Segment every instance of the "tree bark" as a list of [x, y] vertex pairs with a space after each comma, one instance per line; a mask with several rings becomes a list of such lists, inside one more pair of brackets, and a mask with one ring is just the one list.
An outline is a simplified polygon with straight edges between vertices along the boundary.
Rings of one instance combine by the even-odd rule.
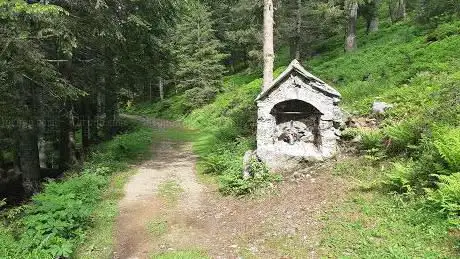
[[274, 24], [274, 8], [272, 0], [264, 0], [264, 45], [263, 49], [264, 61], [263, 89], [267, 89], [273, 81], [274, 56], [273, 30]]
[[390, 0], [389, 3], [390, 17], [393, 23], [403, 20], [406, 16], [406, 4], [405, 0]]
[[301, 59], [301, 36], [302, 16], [302, 11], [301, 13], [302, 5], [302, 0], [297, 0], [297, 11], [296, 16], [297, 14], [296, 25], [296, 41], [295, 45], [296, 45], [295, 55], [295, 59], [299, 61], [300, 63]]
[[99, 114], [100, 108], [99, 110], [100, 100], [100, 91], [97, 91], [96, 96], [91, 100], [90, 107], [90, 116], [89, 121], [90, 119], [89, 128], [89, 134], [90, 142], [91, 144], [98, 143], [99, 139]]
[[81, 108], [82, 114], [80, 122], [81, 122], [81, 126], [82, 148], [82, 160], [83, 160], [87, 157], [89, 153], [90, 139], [90, 125], [91, 121], [90, 116], [90, 103], [89, 97], [83, 97], [81, 101]]
[[[60, 147], [59, 166], [61, 170], [67, 170], [73, 165], [77, 162], [75, 148], [75, 139], [73, 109], [73, 105], [67, 101], [63, 106], [60, 115]], [[71, 81], [72, 77], [72, 57], [66, 57], [66, 62], [62, 65], [61, 70], [62, 74], [67, 80]]]
[[159, 77], [159, 85], [158, 83], [159, 88], [160, 100], [164, 100], [164, 85], [163, 78], [161, 77]]
[[345, 43], [345, 51], [349, 52], [353, 51], [357, 49], [356, 32], [358, 13], [358, 2], [354, 2], [349, 4], [348, 9], [348, 20], [347, 31], [347, 35]]
[[59, 166], [61, 170], [67, 170], [73, 165], [77, 162], [75, 150], [75, 140], [74, 125], [73, 110], [71, 104], [66, 104], [62, 112], [61, 111], [60, 122], [60, 166]]
[[37, 116], [36, 112], [39, 104], [37, 102], [35, 90], [31, 83], [28, 79], [24, 78], [21, 95], [19, 96], [24, 113], [23, 114], [23, 119], [18, 127], [18, 149], [17, 153], [18, 157], [20, 170], [22, 173], [22, 184], [26, 195], [31, 196], [39, 190], [40, 176], [40, 167], [38, 146], [37, 123]]
[[39, 159], [39, 163], [41, 168], [47, 168], [47, 162], [48, 158], [47, 153], [47, 143], [45, 135], [45, 122], [43, 116], [38, 122], [38, 141]]
[[36, 123], [33, 119], [23, 121], [19, 127], [19, 141], [18, 152], [20, 169], [22, 173], [22, 180], [24, 191], [27, 196], [31, 196], [39, 190], [40, 174], [39, 152], [37, 143], [38, 141], [36, 127]]
[[39, 93], [34, 97], [41, 108], [37, 109], [39, 110], [39, 119], [37, 122], [38, 142], [39, 160], [40, 168], [47, 168], [48, 157], [47, 152], [46, 126], [45, 119], [46, 121], [46, 116], [44, 108], [44, 101], [41, 89], [37, 91]]
[[377, 32], [379, 29], [379, 11], [380, 1], [382, 0], [373, 0], [370, 4], [370, 11], [369, 18], [367, 22], [367, 31], [368, 33]]
[[114, 67], [113, 60], [108, 60], [107, 62], [109, 73], [105, 80], [105, 105], [104, 110], [106, 118], [105, 119], [105, 139], [108, 140], [112, 139], [115, 134], [116, 129], [115, 124], [117, 112], [117, 94], [115, 89], [113, 80], [114, 74]]

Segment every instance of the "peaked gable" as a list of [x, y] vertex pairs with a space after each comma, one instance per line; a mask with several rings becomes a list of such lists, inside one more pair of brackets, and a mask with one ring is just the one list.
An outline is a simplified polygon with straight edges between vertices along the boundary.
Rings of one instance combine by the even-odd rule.
[[285, 71], [278, 77], [274, 81], [268, 88], [263, 90], [256, 99], [256, 101], [260, 101], [269, 95], [272, 90], [277, 87], [289, 76], [296, 72], [301, 76], [305, 78], [306, 80], [316, 82], [308, 84], [314, 88], [320, 91], [331, 95], [335, 97], [341, 97], [340, 93], [320, 79], [309, 72], [303, 68], [301, 64], [297, 60], [293, 60]]

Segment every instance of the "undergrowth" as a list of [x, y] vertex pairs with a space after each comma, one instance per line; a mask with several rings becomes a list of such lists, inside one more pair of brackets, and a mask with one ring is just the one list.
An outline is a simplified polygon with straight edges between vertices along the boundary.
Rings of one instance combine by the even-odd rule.
[[[309, 70], [335, 87], [343, 94], [343, 109], [353, 116], [371, 117], [371, 109], [373, 101], [383, 101], [394, 106], [383, 115], [375, 116], [379, 128], [364, 131], [346, 130], [344, 138], [361, 140], [359, 148], [364, 159], [371, 161], [372, 166], [355, 165], [353, 170], [338, 173], [345, 176], [355, 171], [360, 172], [373, 171], [376, 175], [362, 174], [354, 177], [353, 181], [373, 183], [373, 188], [365, 188], [363, 207], [360, 203], [349, 206], [374, 215], [366, 222], [352, 222], [337, 228], [336, 236], [329, 235], [326, 247], [337, 257], [391, 257], [395, 258], [424, 257], [437, 258], [452, 254], [436, 240], [450, 240], [446, 244], [452, 247], [459, 234], [450, 239], [448, 232], [458, 233], [460, 228], [459, 195], [460, 105], [460, 40], [459, 21], [446, 21], [430, 28], [423, 28], [406, 21], [394, 24], [383, 23], [379, 31], [368, 35], [363, 31], [358, 32], [359, 49], [352, 53], [342, 53], [343, 37], [336, 37], [326, 40], [323, 44], [326, 51], [303, 63]], [[174, 97], [164, 102], [139, 108], [138, 112], [155, 116], [183, 119], [188, 126], [200, 130], [201, 135], [193, 146], [200, 156], [199, 167], [200, 172], [219, 175], [221, 179], [221, 189], [224, 193], [239, 194], [250, 193], [253, 189], [241, 176], [243, 154], [248, 150], [255, 149], [256, 107], [254, 100], [260, 91], [261, 79], [252, 75], [238, 74], [225, 79], [225, 88], [212, 103], [192, 111], [179, 111], [181, 97]], [[380, 220], [388, 229], [397, 221], [392, 232], [385, 228], [383, 241], [378, 232], [372, 232], [372, 220]], [[342, 214], [344, 222], [357, 215]], [[438, 252], [430, 243], [441, 246]], [[385, 170], [373, 170], [384, 164]], [[353, 193], [358, 199], [362, 193]], [[430, 227], [427, 234], [423, 226]], [[406, 235], [416, 237], [405, 240]], [[378, 211], [380, 205], [385, 211]], [[276, 73], [283, 71], [282, 66]]]
[[63, 179], [51, 180], [44, 184], [43, 192], [32, 197], [31, 202], [9, 210], [2, 214], [3, 221], [0, 227], [0, 254], [2, 258], [51, 258], [70, 257], [81, 243], [85, 241], [87, 231], [93, 224], [94, 214], [109, 183], [113, 173], [127, 170], [129, 164], [141, 158], [149, 152], [152, 138], [152, 131], [146, 128], [138, 127], [132, 132], [117, 136], [112, 140], [100, 146], [83, 166], [82, 170], [78, 172], [69, 172]]

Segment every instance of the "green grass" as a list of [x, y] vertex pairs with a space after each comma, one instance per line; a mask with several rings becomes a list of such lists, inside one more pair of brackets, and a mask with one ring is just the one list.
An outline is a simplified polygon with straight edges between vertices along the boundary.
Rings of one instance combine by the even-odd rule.
[[92, 224], [86, 235], [87, 237], [85, 241], [77, 250], [73, 258], [91, 259], [94, 258], [110, 258], [113, 254], [114, 242], [113, 237], [115, 220], [119, 213], [118, 206], [118, 202], [124, 195], [124, 186], [132, 175], [136, 172], [131, 170], [114, 174], [111, 178], [109, 187], [104, 193], [96, 211], [92, 214]]
[[180, 196], [184, 191], [180, 185], [174, 180], [169, 180], [160, 184], [158, 188], [158, 196], [162, 198], [162, 200], [166, 202], [167, 205], [171, 206], [176, 205], [180, 197]]
[[321, 245], [321, 254], [326, 257], [333, 258], [453, 258], [459, 255], [455, 248], [455, 239], [449, 234], [450, 226], [443, 216], [435, 213], [424, 205], [423, 200], [412, 198], [405, 198], [398, 195], [390, 194], [381, 188], [372, 189], [362, 188], [361, 182], [381, 182], [384, 178], [385, 164], [376, 164], [364, 158], [358, 159], [352, 158], [338, 164], [335, 169], [337, 173], [355, 183], [355, 187], [344, 202], [337, 205], [322, 216], [325, 226], [323, 230]]
[[176, 251], [157, 254], [151, 256], [152, 259], [206, 259], [211, 257], [207, 256], [206, 255], [206, 254], [198, 250], [191, 249], [191, 250]]
[[165, 220], [161, 218], [156, 218], [148, 223], [147, 228], [150, 234], [154, 237], [159, 237], [167, 233], [168, 229], [168, 222]]

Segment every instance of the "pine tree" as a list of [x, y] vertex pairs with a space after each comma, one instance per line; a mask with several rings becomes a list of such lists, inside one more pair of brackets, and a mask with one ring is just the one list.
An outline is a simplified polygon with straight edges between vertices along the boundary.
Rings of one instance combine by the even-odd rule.
[[212, 29], [213, 23], [211, 18], [211, 14], [206, 6], [195, 1], [188, 9], [177, 26], [173, 35], [172, 40], [171, 48], [176, 60], [175, 74], [176, 88], [179, 92], [185, 92], [190, 107], [198, 107], [210, 101], [222, 86], [222, 78], [225, 72], [225, 68], [222, 61], [228, 56], [220, 52], [224, 45], [216, 38], [214, 30]]

